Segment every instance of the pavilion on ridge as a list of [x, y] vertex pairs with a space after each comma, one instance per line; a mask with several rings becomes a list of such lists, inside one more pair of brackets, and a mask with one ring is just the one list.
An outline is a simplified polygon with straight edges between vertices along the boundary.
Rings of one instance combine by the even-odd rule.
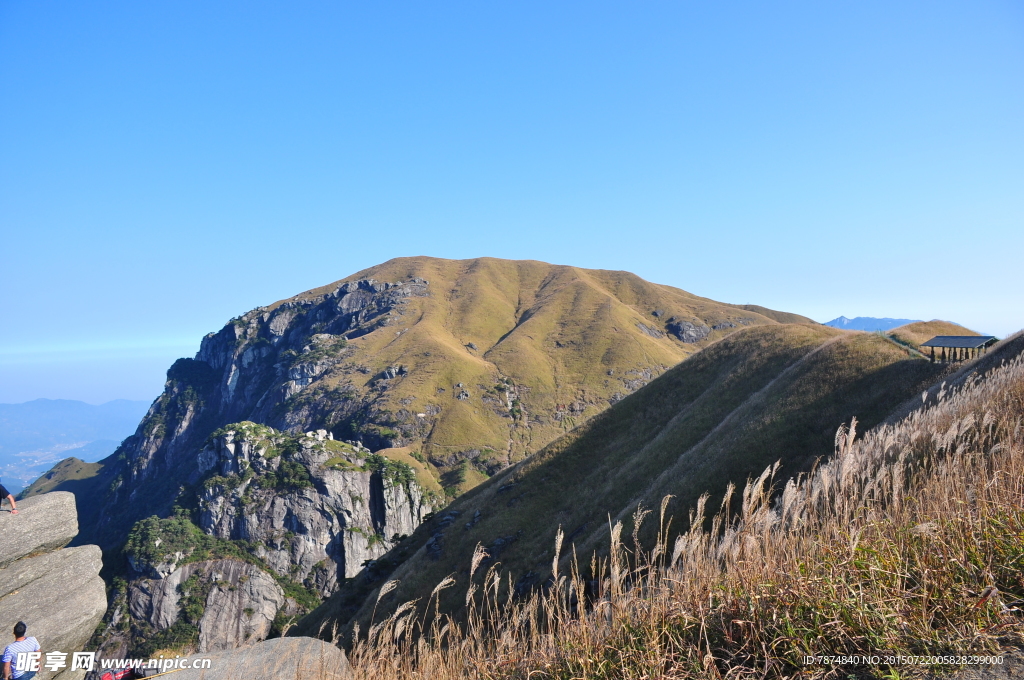
[[[931, 363], [938, 361], [943, 363], [962, 361], [977, 357], [985, 353], [989, 347], [997, 342], [997, 338], [993, 336], [979, 336], [937, 336], [921, 344], [922, 348], [927, 347], [931, 348]], [[936, 350], [942, 350], [938, 355]]]

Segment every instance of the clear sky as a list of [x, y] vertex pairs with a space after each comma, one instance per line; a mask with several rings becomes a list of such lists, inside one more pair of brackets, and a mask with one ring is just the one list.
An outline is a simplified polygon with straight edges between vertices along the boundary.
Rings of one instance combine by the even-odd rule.
[[593, 268], [622, 269], [720, 301], [760, 304], [826, 321], [839, 315], [950, 319], [1001, 337], [1024, 326], [1024, 7], [1020, 2], [330, 2], [86, 1], [3, 0], [0, 14], [0, 402], [38, 398], [153, 399], [172, 359], [195, 352], [200, 338], [238, 314], [398, 256], [527, 258]]

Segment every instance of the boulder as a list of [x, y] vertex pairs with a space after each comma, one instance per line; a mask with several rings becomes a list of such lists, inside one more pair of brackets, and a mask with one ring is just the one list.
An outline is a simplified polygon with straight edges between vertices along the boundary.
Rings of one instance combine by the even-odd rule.
[[0, 511], [0, 534], [4, 547], [0, 554], [0, 569], [29, 554], [51, 552], [68, 544], [78, 534], [78, 522], [74, 494], [67, 492], [52, 492], [28, 498], [18, 502], [19, 513], [15, 515], [7, 510]]
[[667, 331], [681, 341], [685, 343], [696, 343], [702, 341], [710, 334], [711, 330], [709, 327], [703, 324], [696, 324], [683, 320], [678, 320], [673, 317], [667, 322], [666, 327]]
[[209, 668], [205, 669], [190, 668], [173, 672], [169, 677], [175, 680], [212, 680], [222, 678], [243, 678], [247, 680], [280, 680], [284, 678], [308, 678], [312, 680], [349, 680], [353, 675], [345, 653], [336, 646], [318, 639], [306, 637], [289, 637], [267, 640], [256, 644], [227, 651], [196, 655], [186, 658], [189, 664], [202, 659], [210, 659]]
[[[0, 571], [0, 635], [8, 636], [15, 623], [20, 620], [28, 625], [28, 634], [39, 641], [42, 652], [59, 651], [69, 653], [81, 651], [101, 620], [107, 604], [104, 582], [98, 576], [102, 564], [100, 548], [90, 545], [60, 550], [18, 560]], [[41, 680], [53, 677], [53, 672], [43, 669], [36, 677]], [[44, 499], [51, 494], [44, 494], [37, 498]]]

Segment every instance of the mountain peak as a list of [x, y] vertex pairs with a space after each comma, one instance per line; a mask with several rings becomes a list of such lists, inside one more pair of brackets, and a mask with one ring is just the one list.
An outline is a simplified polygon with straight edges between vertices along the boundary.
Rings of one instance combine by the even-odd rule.
[[856, 317], [851, 319], [844, 316], [841, 316], [823, 324], [832, 327], [847, 330], [872, 331], [887, 331], [908, 324], [917, 322], [920, 320], [906, 319], [866, 317]]

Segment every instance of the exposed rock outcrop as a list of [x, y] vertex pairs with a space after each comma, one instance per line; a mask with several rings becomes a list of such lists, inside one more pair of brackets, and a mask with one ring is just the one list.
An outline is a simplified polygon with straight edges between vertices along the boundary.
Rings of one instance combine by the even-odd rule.
[[190, 563], [176, 569], [162, 579], [137, 579], [130, 584], [128, 597], [129, 611], [135, 619], [148, 622], [157, 631], [166, 629], [178, 621], [181, 599], [193, 589], [206, 594], [202, 599], [205, 607], [199, 622], [199, 652], [236, 648], [252, 640], [264, 640], [269, 633], [276, 614], [286, 601], [283, 591], [273, 578], [257, 566], [233, 558]]
[[3, 550], [0, 554], [0, 568], [8, 566], [12, 562], [32, 553], [40, 553], [52, 551], [67, 545], [78, 533], [78, 522], [74, 496], [66, 491], [44, 495], [22, 501], [19, 515], [15, 516], [1, 511]]
[[[712, 329], [702, 323], [693, 323], [683, 320], [674, 318], [670, 318], [666, 325], [667, 331], [681, 341], [687, 343], [697, 343], [707, 338], [710, 334]], [[728, 326], [721, 323], [715, 327], [728, 328], [734, 327], [730, 321]]]
[[217, 431], [196, 458], [201, 477], [194, 515], [198, 525], [182, 514], [164, 519], [154, 517], [138, 522], [130, 534], [125, 550], [130, 570], [126, 594], [115, 600], [102, 641], [103, 653], [142, 656], [148, 639], [172, 640], [203, 652], [231, 648], [264, 639], [338, 589], [339, 583], [357, 574], [366, 562], [384, 554], [403, 536], [412, 533], [433, 506], [416, 481], [412, 467], [352, 444], [337, 441], [324, 430], [292, 435], [246, 421]]
[[[200, 466], [217, 472], [200, 497], [199, 527], [206, 533], [224, 539], [247, 541], [256, 546], [255, 554], [280, 575], [292, 577], [324, 597], [336, 591], [339, 580], [355, 576], [367, 561], [381, 556], [389, 550], [396, 536], [410, 535], [433, 507], [409, 468], [315, 433], [294, 438], [296, 450], [289, 455], [278, 453], [282, 435], [269, 428], [248, 424], [243, 424], [213, 439], [199, 457]], [[281, 482], [296, 470], [288, 465], [299, 465], [309, 478], [288, 484]]]
[[[105, 507], [97, 526], [88, 527], [89, 538], [105, 546], [116, 545], [135, 521], [152, 514], [167, 515], [175, 498], [167, 490], [197, 483], [205, 471], [194, 463], [210, 432], [226, 424], [246, 420], [268, 424], [293, 433], [325, 421], [345, 423], [348, 433], [368, 442], [373, 449], [402, 445], [408, 436], [426, 434], [430, 426], [411, 415], [397, 423], [395, 415], [373, 407], [380, 391], [372, 389], [362, 398], [348, 374], [361, 375], [357, 367], [340, 368], [353, 357], [347, 341], [393, 323], [404, 301], [428, 294], [428, 282], [416, 277], [400, 282], [380, 282], [370, 278], [347, 282], [322, 295], [289, 300], [271, 309], [261, 307], [227, 324], [220, 332], [207, 334], [195, 359], [179, 359], [169, 370], [164, 394], [154, 403], [137, 432], [122, 444], [125, 463], [100, 501]], [[329, 374], [341, 381], [327, 399], [323, 382]], [[406, 375], [404, 367], [385, 383]]]
[[[102, 566], [100, 549], [93, 545], [60, 549], [78, 533], [74, 496], [66, 492], [55, 492], [26, 499], [18, 503], [19, 515], [0, 511], [0, 536], [4, 537], [7, 564], [0, 569], [0, 633], [7, 635], [19, 619], [27, 624], [29, 635], [37, 638], [44, 651], [80, 652], [100, 621], [107, 606], [105, 587], [99, 573]], [[40, 680], [54, 677], [54, 672], [43, 668], [36, 677]]]

